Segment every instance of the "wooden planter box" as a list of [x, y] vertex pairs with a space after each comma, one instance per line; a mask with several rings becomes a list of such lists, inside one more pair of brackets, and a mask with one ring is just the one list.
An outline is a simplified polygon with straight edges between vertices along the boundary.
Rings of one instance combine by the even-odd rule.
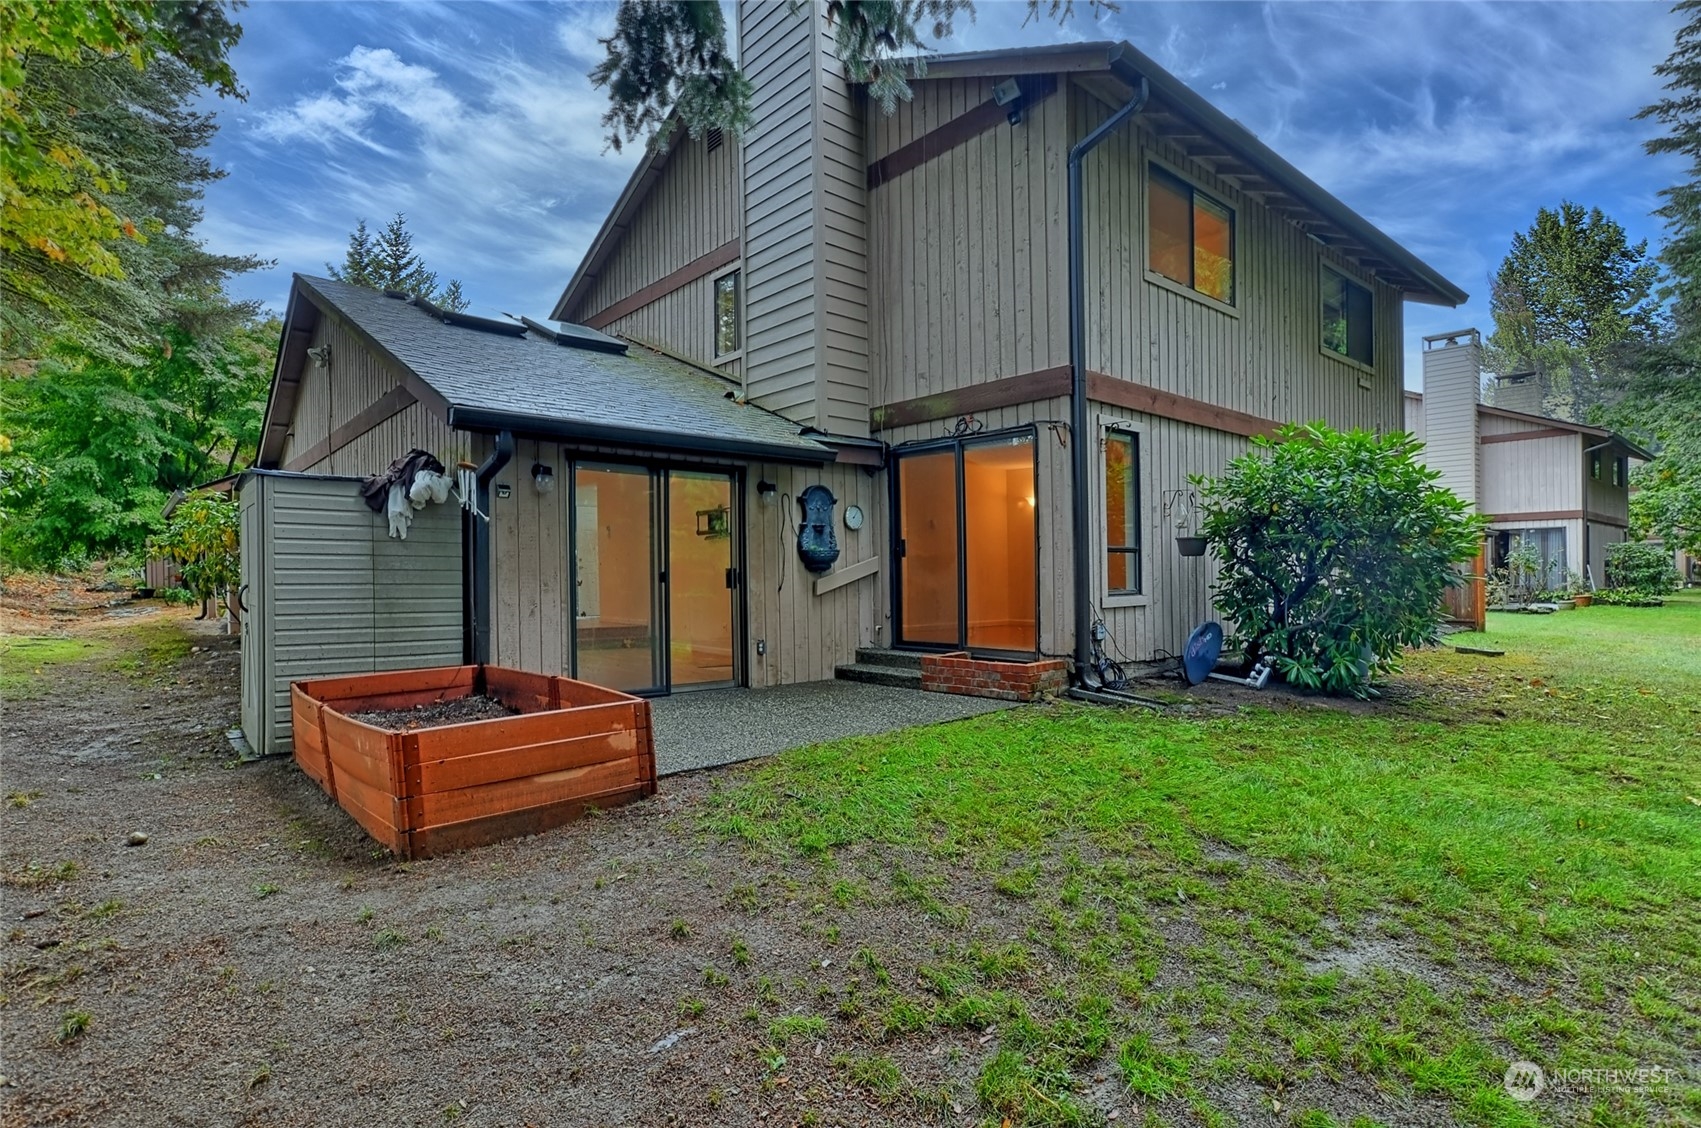
[[[546, 830], [574, 819], [590, 807], [605, 808], [655, 794], [656, 774], [649, 705], [646, 700], [566, 678], [495, 667], [456, 666], [317, 679], [291, 684], [294, 760], [374, 838], [403, 858], [417, 858]], [[522, 711], [520, 715], [404, 731], [383, 729], [351, 719], [349, 713], [402, 708], [484, 693]]]

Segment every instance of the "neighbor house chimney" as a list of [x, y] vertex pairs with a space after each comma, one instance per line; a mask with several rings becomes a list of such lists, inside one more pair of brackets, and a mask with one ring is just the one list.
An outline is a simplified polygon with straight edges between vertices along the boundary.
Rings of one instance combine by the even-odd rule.
[[1543, 397], [1540, 376], [1535, 370], [1498, 375], [1493, 390], [1492, 406], [1535, 415], [1543, 415]]
[[1424, 337], [1422, 414], [1426, 448], [1424, 462], [1442, 475], [1440, 484], [1474, 506], [1479, 497], [1479, 442], [1480, 334], [1474, 329]]

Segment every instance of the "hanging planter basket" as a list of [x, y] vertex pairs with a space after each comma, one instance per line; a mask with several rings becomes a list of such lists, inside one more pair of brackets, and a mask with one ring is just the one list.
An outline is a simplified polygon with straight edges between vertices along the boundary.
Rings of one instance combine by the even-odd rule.
[[1207, 543], [1205, 537], [1195, 536], [1177, 536], [1176, 541], [1180, 555], [1184, 557], [1200, 557], [1205, 554]]

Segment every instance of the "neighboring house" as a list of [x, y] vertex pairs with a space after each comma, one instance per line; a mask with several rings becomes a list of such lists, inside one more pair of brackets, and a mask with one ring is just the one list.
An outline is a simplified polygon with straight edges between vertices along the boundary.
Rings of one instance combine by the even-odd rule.
[[1541, 558], [1545, 584], [1558, 589], [1574, 571], [1603, 586], [1606, 547], [1627, 540], [1630, 462], [1652, 457], [1643, 448], [1609, 430], [1540, 415], [1540, 388], [1527, 373], [1495, 380], [1493, 405], [1481, 402], [1480, 337], [1475, 329], [1424, 338], [1423, 393], [1405, 392], [1406, 428], [1427, 443], [1426, 462], [1443, 474], [1442, 482], [1491, 519], [1487, 566], [1498, 571], [1519, 540], [1532, 544]]
[[[755, 128], [744, 138], [683, 136], [644, 157], [551, 314], [573, 338], [563, 347], [482, 327], [434, 322], [402, 302], [298, 279], [260, 464], [370, 474], [414, 445], [479, 462], [510, 434], [518, 453], [494, 476], [486, 622], [494, 660], [652, 691], [698, 684], [770, 685], [829, 677], [861, 647], [905, 647], [1027, 657], [1073, 653], [1100, 616], [1121, 652], [1139, 661], [1174, 652], [1210, 610], [1211, 561], [1179, 556], [1174, 539], [1191, 508], [1188, 475], [1211, 472], [1289, 419], [1389, 431], [1402, 427], [1402, 303], [1459, 304], [1466, 295], [1128, 44], [1103, 43], [938, 57], [891, 117], [844, 80], [821, 4], [739, 4], [739, 56], [754, 87]], [[1131, 104], [1134, 111], [1083, 158], [1079, 208], [1069, 194], [1071, 149]], [[832, 531], [840, 557], [824, 575], [804, 571], [797, 547]], [[838, 502], [824, 528], [808, 528], [798, 499], [811, 485], [827, 486]], [[674, 410], [656, 401], [718, 379], [724, 394]], [[596, 330], [633, 343], [624, 359], [580, 347]], [[1071, 235], [1078, 231], [1082, 285], [1072, 332]], [[330, 341], [329, 367], [307, 367], [305, 349]], [[749, 448], [727, 441], [758, 422], [765, 440]], [[551, 495], [532, 487], [534, 463], [561, 484]], [[636, 369], [669, 375], [620, 384]]]

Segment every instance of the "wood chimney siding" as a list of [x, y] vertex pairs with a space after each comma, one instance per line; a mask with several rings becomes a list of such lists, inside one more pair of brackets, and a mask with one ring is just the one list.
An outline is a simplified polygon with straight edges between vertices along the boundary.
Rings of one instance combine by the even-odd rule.
[[819, 0], [804, 5], [746, 2], [738, 6], [740, 60], [754, 88], [754, 124], [744, 142], [744, 372], [748, 399], [794, 420], [835, 434], [868, 435], [867, 211], [859, 97], [845, 80]]
[[1461, 343], [1450, 345], [1442, 341], [1427, 341], [1423, 359], [1423, 406], [1427, 446], [1424, 462], [1442, 474], [1440, 484], [1474, 505], [1479, 501], [1479, 426], [1480, 348], [1475, 330], [1458, 335]]

